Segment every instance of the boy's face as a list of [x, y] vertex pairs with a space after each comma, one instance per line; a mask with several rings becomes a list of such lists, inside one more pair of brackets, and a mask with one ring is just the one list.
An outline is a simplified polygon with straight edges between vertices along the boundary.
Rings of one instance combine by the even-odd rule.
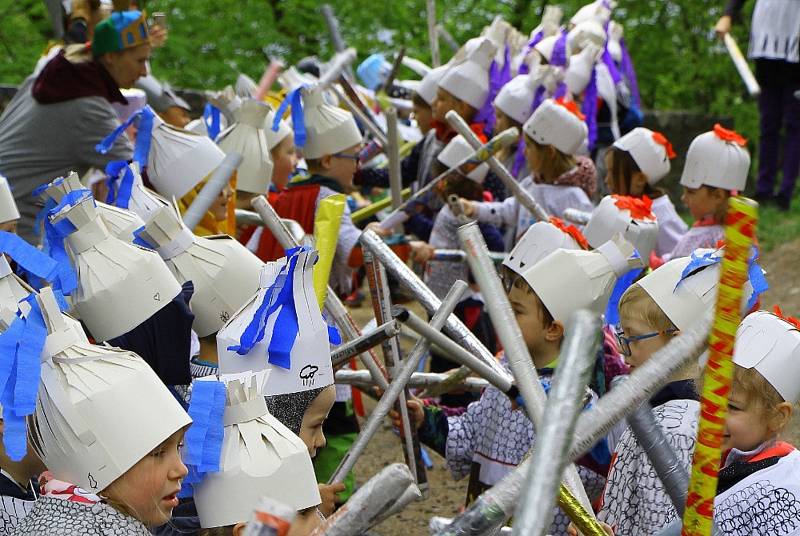
[[272, 149], [271, 154], [273, 161], [272, 183], [279, 190], [286, 188], [290, 177], [294, 171], [297, 164], [297, 155], [293, 137], [290, 133], [279, 144]]
[[729, 411], [723, 435], [722, 449], [725, 451], [732, 448], [736, 448], [742, 451], [751, 451], [776, 434], [770, 430], [769, 421], [764, 410], [751, 402], [749, 402], [742, 392], [736, 389], [734, 384], [729, 401]]
[[427, 106], [423, 106], [414, 102], [413, 105], [413, 111], [415, 119], [419, 129], [423, 136], [432, 128], [433, 112], [432, 108]]
[[326, 444], [326, 439], [323, 432], [323, 425], [335, 401], [335, 387], [331, 385], [324, 389], [311, 403], [306, 410], [303, 417], [299, 434], [300, 439], [306, 444], [311, 458], [315, 457], [318, 449], [324, 448]]
[[552, 360], [545, 349], [548, 343], [547, 329], [544, 324], [544, 312], [539, 301], [533, 293], [528, 290], [527, 285], [518, 283], [511, 286], [508, 297], [510, 303], [524, 340], [537, 368], [542, 368], [549, 364]]
[[714, 188], [703, 186], [697, 189], [684, 187], [683, 191], [682, 200], [689, 210], [693, 218], [697, 221], [699, 221], [709, 216], [714, 216], [722, 212], [728, 197], [727, 192], [719, 188]]
[[[656, 352], [665, 346], [670, 340], [672, 334], [663, 334], [655, 337], [629, 342], [630, 356], [623, 356], [626, 362], [632, 370], [642, 365]], [[647, 324], [644, 320], [638, 319], [631, 319], [623, 317], [619, 318], [624, 337], [632, 337], [650, 334], [658, 331]]]
[[454, 110], [459, 111], [458, 106], [460, 102], [457, 98], [447, 91], [441, 88], [438, 88], [436, 97], [432, 105], [433, 115], [433, 119], [446, 124], [446, 115], [449, 111]]
[[324, 175], [337, 181], [346, 192], [351, 192], [354, 188], [353, 182], [355, 174], [359, 166], [358, 157], [360, 149], [360, 145], [355, 145], [339, 153], [323, 157]]

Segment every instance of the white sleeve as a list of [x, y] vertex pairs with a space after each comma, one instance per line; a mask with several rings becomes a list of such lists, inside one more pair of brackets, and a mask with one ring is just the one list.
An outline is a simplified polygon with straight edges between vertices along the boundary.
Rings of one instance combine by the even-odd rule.
[[516, 224], [518, 207], [519, 209], [519, 204], [513, 195], [500, 202], [475, 202], [475, 217], [479, 222], [491, 224], [498, 227], [504, 225], [512, 226]]

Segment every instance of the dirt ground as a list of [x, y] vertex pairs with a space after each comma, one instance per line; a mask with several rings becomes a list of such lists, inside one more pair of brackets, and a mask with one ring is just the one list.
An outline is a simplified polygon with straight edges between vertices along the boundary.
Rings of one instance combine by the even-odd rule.
[[[374, 528], [372, 534], [384, 536], [415, 536], [428, 534], [428, 522], [432, 516], [444, 516], [451, 517], [456, 514], [463, 503], [466, 492], [466, 479], [456, 483], [450, 476], [443, 458], [429, 450], [434, 466], [428, 473], [430, 492], [428, 499], [412, 504], [403, 511]], [[781, 245], [765, 255], [761, 262], [772, 288], [762, 297], [762, 309], [772, 309], [773, 304], [780, 304], [784, 313], [800, 317], [800, 278], [797, 273], [800, 268], [800, 239]], [[404, 462], [399, 438], [392, 432], [388, 420], [370, 444], [356, 468], [357, 481], [361, 484], [381, 468], [390, 463]], [[371, 306], [366, 302], [362, 307], [352, 309], [353, 316], [362, 325], [372, 318]], [[800, 445], [800, 411], [795, 418], [786, 433], [787, 439]], [[414, 304], [410, 306], [419, 313], [422, 308]], [[368, 409], [373, 405], [367, 401]]]

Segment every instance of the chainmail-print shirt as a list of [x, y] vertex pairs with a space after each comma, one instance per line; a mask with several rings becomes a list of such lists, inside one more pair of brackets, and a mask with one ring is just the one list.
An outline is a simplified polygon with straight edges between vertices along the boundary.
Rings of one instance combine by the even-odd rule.
[[[629, 428], [623, 434], [615, 449], [603, 497], [602, 507], [598, 515], [598, 519], [616, 528], [616, 534], [646, 536], [657, 534], [664, 527], [677, 518], [677, 514], [652, 465]], [[694, 449], [699, 409], [699, 403], [693, 400], [672, 400], [653, 408], [653, 415], [682, 466], [689, 472]]]
[[28, 516], [17, 525], [16, 536], [151, 536], [146, 527], [139, 521], [118, 511], [105, 503], [84, 503], [43, 496], [38, 499]]

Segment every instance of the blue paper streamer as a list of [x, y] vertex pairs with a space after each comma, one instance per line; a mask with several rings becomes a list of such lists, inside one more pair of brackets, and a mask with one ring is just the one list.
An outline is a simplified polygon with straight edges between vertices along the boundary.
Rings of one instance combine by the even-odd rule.
[[720, 263], [722, 260], [722, 256], [718, 255], [716, 251], [710, 251], [698, 256], [697, 252], [692, 252], [689, 262], [682, 272], [680, 278], [675, 287], [675, 289], [687, 278], [702, 268]]
[[597, 137], [597, 120], [598, 106], [597, 99], [598, 93], [596, 68], [593, 67], [590, 79], [584, 93], [584, 98], [582, 106], [582, 112], [585, 117], [585, 121], [588, 131], [588, 149], [591, 151], [594, 147]]
[[[122, 208], [128, 209], [129, 207], [134, 181], [134, 177], [133, 172], [127, 162], [122, 160], [116, 160], [108, 163], [105, 170], [107, 176], [108, 194], [105, 203]], [[124, 171], [121, 181], [119, 175]]]
[[288, 93], [280, 105], [274, 117], [272, 127], [273, 132], [278, 132], [281, 119], [286, 111], [287, 107], [291, 106], [292, 127], [294, 131], [295, 146], [304, 147], [306, 142], [307, 134], [304, 119], [302, 91], [307, 85], [303, 85]]
[[72, 265], [64, 244], [64, 238], [77, 230], [67, 218], [55, 223], [51, 222], [50, 218], [68, 206], [73, 206], [92, 196], [89, 190], [82, 189], [67, 193], [60, 203], [51, 209], [45, 222], [45, 251], [59, 266], [53, 287], [64, 295], [70, 295], [77, 287], [77, 275]]
[[196, 381], [192, 385], [192, 392], [190, 404], [187, 412], [193, 421], [185, 435], [184, 462], [189, 470], [188, 476], [184, 479], [179, 497], [189, 497], [193, 494], [192, 486], [200, 482], [206, 474], [219, 471], [222, 442], [224, 434], [223, 416], [225, 407], [226, 389], [224, 383], [217, 381]]
[[99, 143], [95, 146], [95, 150], [101, 154], [107, 154], [111, 149], [116, 141], [135, 120], [140, 119], [137, 129], [137, 133], [133, 159], [140, 164], [141, 169], [145, 168], [147, 164], [153, 127], [154, 115], [153, 109], [147, 105], [133, 114], [123, 123], [116, 128]]
[[[605, 323], [614, 326], [620, 323], [619, 306], [619, 302], [622, 296], [625, 292], [636, 280], [642, 272], [643, 268], [634, 268], [629, 271], [618, 279], [612, 292], [607, 305], [605, 313]], [[635, 251], [634, 258], [640, 258], [638, 251]]]
[[748, 312], [754, 308], [761, 294], [769, 289], [769, 284], [760, 266], [757, 262], [759, 255], [758, 248], [754, 246], [752, 255], [751, 255], [748, 266], [748, 275], [753, 291], [748, 300], [747, 307]]
[[203, 120], [205, 124], [208, 135], [212, 140], [216, 140], [221, 130], [221, 119], [220, 110], [210, 103], [206, 103], [203, 114]]

